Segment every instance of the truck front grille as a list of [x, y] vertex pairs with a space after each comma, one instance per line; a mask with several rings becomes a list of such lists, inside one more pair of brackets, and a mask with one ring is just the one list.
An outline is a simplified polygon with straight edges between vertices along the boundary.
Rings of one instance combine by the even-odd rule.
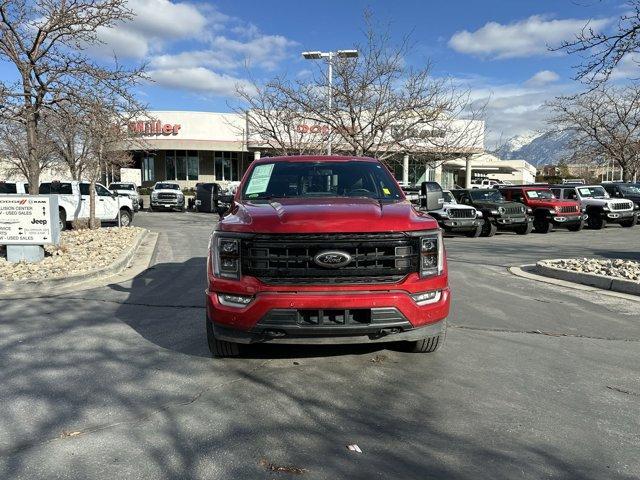
[[575, 206], [561, 206], [560, 209], [560, 213], [575, 213], [579, 212], [579, 209], [577, 205], [573, 205]]
[[522, 215], [523, 213], [523, 208], [519, 206], [510, 206], [506, 207], [500, 207], [502, 213], [509, 215], [515, 215], [519, 214]]
[[610, 204], [612, 210], [629, 210], [633, 207], [631, 202], [618, 202]]
[[175, 200], [177, 197], [177, 195], [173, 193], [167, 193], [161, 192], [159, 193], [158, 194], [158, 199], [169, 200]]
[[476, 214], [475, 210], [471, 209], [449, 209], [448, 212], [450, 218], [454, 218], [458, 219], [465, 218], [475, 218]]
[[[381, 234], [267, 235], [260, 235], [242, 240], [242, 274], [254, 276], [267, 284], [334, 284], [357, 283], [393, 283], [401, 281], [407, 274], [418, 271], [419, 261], [419, 247], [417, 238], [408, 236], [403, 233], [381, 233]], [[341, 267], [331, 268], [318, 265], [314, 259], [318, 254], [329, 251], [343, 252], [351, 257], [351, 262]]]

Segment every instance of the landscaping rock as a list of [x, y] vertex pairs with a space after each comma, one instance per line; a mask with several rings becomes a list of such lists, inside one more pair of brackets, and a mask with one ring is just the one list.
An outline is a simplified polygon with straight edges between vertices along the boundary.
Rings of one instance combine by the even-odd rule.
[[45, 246], [45, 258], [41, 262], [33, 263], [13, 263], [7, 262], [5, 257], [0, 257], [0, 280], [6, 281], [29, 280], [40, 280], [63, 277], [91, 271], [109, 266], [133, 245], [138, 235], [143, 229], [137, 227], [109, 228], [73, 230], [62, 232], [60, 246]]
[[640, 262], [631, 260], [613, 259], [576, 258], [574, 259], [564, 259], [546, 260], [539, 262], [541, 265], [558, 268], [581, 273], [588, 273], [620, 279], [630, 280], [640, 283]]

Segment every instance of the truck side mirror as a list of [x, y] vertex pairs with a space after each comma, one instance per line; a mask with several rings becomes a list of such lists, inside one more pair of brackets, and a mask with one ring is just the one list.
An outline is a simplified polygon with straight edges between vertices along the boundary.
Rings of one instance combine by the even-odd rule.
[[421, 207], [425, 208], [428, 211], [432, 211], [441, 209], [444, 203], [444, 198], [442, 188], [438, 182], [422, 182], [421, 187]]

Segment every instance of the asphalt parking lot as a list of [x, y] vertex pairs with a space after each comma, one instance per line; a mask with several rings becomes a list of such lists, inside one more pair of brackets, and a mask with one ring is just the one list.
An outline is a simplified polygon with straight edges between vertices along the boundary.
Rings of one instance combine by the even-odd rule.
[[[0, 479], [199, 478], [204, 479], [281, 478], [516, 479], [635, 479], [640, 477], [640, 303], [519, 278], [507, 272], [507, 266], [566, 256], [638, 257], [640, 230], [612, 226], [602, 231], [569, 232], [562, 230], [546, 235], [499, 234], [492, 238], [446, 238], [453, 301], [446, 347], [434, 355], [404, 353], [384, 346], [296, 347], [262, 346], [243, 359], [210, 359], [205, 339], [203, 299], [207, 239], [217, 217], [207, 214], [142, 212], [133, 223], [160, 233], [152, 268], [130, 281], [58, 296], [0, 299]], [[357, 444], [363, 453], [347, 451], [347, 444]], [[268, 469], [282, 466], [290, 470], [277, 472]]]

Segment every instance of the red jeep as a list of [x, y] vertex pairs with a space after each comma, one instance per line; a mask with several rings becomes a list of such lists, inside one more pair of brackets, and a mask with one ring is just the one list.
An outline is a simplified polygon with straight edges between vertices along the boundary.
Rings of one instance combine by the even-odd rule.
[[[427, 214], [413, 208], [386, 167], [375, 159], [346, 157], [297, 156], [266, 158], [253, 162], [236, 193], [230, 209], [212, 233], [208, 258], [208, 287], [206, 293], [206, 325], [209, 348], [214, 356], [236, 356], [241, 344], [260, 342], [298, 343], [348, 343], [404, 341], [412, 351], [433, 352], [443, 343], [450, 300], [446, 262], [441, 232], [436, 221]], [[430, 198], [436, 205], [441, 199]]]
[[547, 186], [525, 185], [518, 186], [501, 186], [497, 187], [507, 200], [523, 203], [533, 211], [534, 221], [533, 225], [536, 232], [543, 233], [547, 233], [553, 230], [554, 226], [564, 227], [571, 231], [580, 231], [584, 226], [584, 221], [586, 217], [581, 210], [579, 202], [571, 200], [558, 200]]

